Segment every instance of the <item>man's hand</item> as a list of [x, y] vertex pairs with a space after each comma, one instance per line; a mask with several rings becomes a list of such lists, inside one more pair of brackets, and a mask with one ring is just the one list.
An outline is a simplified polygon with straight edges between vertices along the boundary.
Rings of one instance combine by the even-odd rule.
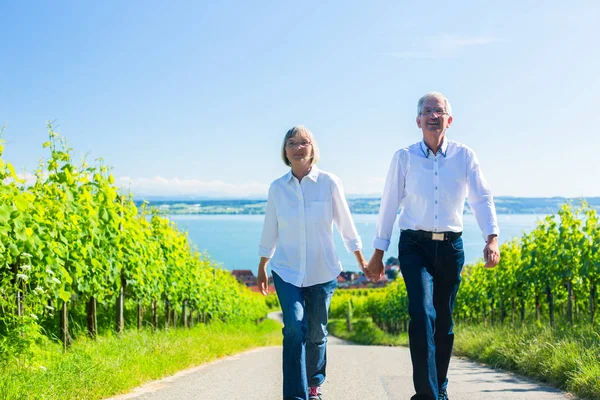
[[489, 235], [487, 241], [486, 245], [483, 252], [485, 263], [484, 268], [493, 268], [498, 265], [500, 259], [500, 255], [497, 237], [496, 235]]
[[376, 282], [380, 280], [383, 277], [384, 273], [383, 257], [384, 253], [383, 250], [376, 249], [367, 266], [366, 275], [367, 278]]

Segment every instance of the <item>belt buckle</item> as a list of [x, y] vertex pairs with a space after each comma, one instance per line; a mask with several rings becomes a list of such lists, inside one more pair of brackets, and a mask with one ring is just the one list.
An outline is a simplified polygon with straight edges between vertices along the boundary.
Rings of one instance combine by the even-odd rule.
[[444, 233], [432, 233], [432, 237], [431, 235], [432, 240], [439, 241], [444, 241]]

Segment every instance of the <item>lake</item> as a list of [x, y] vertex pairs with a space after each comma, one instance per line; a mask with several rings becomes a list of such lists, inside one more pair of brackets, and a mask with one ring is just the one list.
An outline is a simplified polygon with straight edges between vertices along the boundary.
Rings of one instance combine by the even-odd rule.
[[[239, 269], [251, 269], [256, 275], [259, 258], [258, 253], [258, 246], [262, 230], [264, 215], [170, 215], [170, 219], [175, 222], [180, 229], [188, 231], [190, 239], [202, 251], [206, 251], [211, 258], [228, 270]], [[522, 235], [523, 231], [533, 230], [537, 221], [543, 219], [546, 215], [518, 214], [499, 214], [498, 219], [501, 232], [500, 237], [501, 243]], [[475, 262], [482, 257], [484, 242], [477, 224], [473, 215], [464, 215], [464, 225], [463, 238], [467, 265]], [[368, 261], [372, 254], [372, 241], [375, 230], [377, 215], [373, 214], [353, 214], [356, 227], [363, 241], [363, 251]], [[338, 232], [334, 229], [334, 237], [338, 256], [345, 270], [357, 271], [358, 267], [353, 254], [346, 252]], [[389, 250], [385, 255], [384, 260], [391, 256], [397, 257], [397, 245], [399, 234], [399, 230], [396, 225]]]

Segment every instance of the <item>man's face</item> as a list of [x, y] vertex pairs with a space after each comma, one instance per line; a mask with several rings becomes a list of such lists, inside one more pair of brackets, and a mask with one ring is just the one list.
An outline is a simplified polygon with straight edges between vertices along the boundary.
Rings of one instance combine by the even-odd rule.
[[429, 134], [439, 135], [444, 133], [447, 128], [452, 124], [452, 117], [446, 114], [445, 103], [441, 98], [431, 97], [424, 100], [421, 113], [416, 119], [418, 127], [422, 129], [424, 135]]

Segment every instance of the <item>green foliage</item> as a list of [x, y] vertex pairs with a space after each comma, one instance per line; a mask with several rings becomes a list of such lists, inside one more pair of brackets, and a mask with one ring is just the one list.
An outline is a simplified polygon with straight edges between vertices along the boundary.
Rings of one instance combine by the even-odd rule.
[[265, 299], [265, 302], [269, 310], [278, 310], [281, 308], [280, 303], [278, 297], [276, 293], [269, 293]]
[[348, 303], [351, 303], [352, 307], [352, 313], [354, 318], [362, 318], [370, 316], [370, 311], [368, 308], [368, 302], [371, 297], [381, 296], [384, 292], [384, 289], [350, 289], [346, 290], [337, 290], [335, 291], [331, 301], [329, 314], [331, 318], [345, 318], [348, 311]]
[[114, 320], [114, 306], [118, 295], [123, 288], [129, 315], [139, 305], [147, 312], [155, 301], [161, 313], [165, 304], [178, 311], [184, 306], [204, 321], [212, 320], [231, 321], [257, 321], [265, 317], [267, 309], [263, 298], [238, 283], [228, 272], [215, 267], [215, 263], [191, 245], [186, 232], [179, 231], [174, 223], [143, 204], [139, 211], [130, 195], [120, 195], [109, 168], [99, 159], [94, 167], [83, 161], [80, 166], [72, 162], [72, 150], [61, 137], [48, 126], [49, 138], [42, 146], [50, 152], [46, 160], [40, 163], [35, 173], [36, 182], [28, 186], [18, 179], [13, 167], [2, 159], [3, 143], [0, 139], [0, 235], [0, 361], [29, 353], [45, 334], [51, 338], [59, 335], [57, 310], [66, 302], [69, 310], [72, 334], [77, 335], [85, 323], [85, 304], [93, 297], [98, 303], [100, 329], [109, 329]]
[[551, 215], [542, 220], [532, 232], [523, 234], [522, 238], [502, 245], [500, 265], [494, 269], [484, 269], [481, 262], [465, 267], [455, 310], [456, 318], [462, 321], [498, 323], [502, 322], [521, 323], [534, 321], [538, 324], [589, 324], [598, 327], [597, 308], [597, 286], [600, 280], [600, 228], [596, 211], [584, 203], [577, 208], [570, 204], [564, 204], [556, 215]]
[[396, 280], [385, 288], [373, 289], [362, 289], [340, 290], [336, 291], [332, 299], [329, 316], [332, 318], [345, 318], [348, 311], [348, 303], [351, 302], [352, 306], [352, 314], [353, 318], [371, 318], [376, 325], [390, 333], [396, 333], [400, 332], [408, 321], [408, 308], [406, 288], [403, 280]]

